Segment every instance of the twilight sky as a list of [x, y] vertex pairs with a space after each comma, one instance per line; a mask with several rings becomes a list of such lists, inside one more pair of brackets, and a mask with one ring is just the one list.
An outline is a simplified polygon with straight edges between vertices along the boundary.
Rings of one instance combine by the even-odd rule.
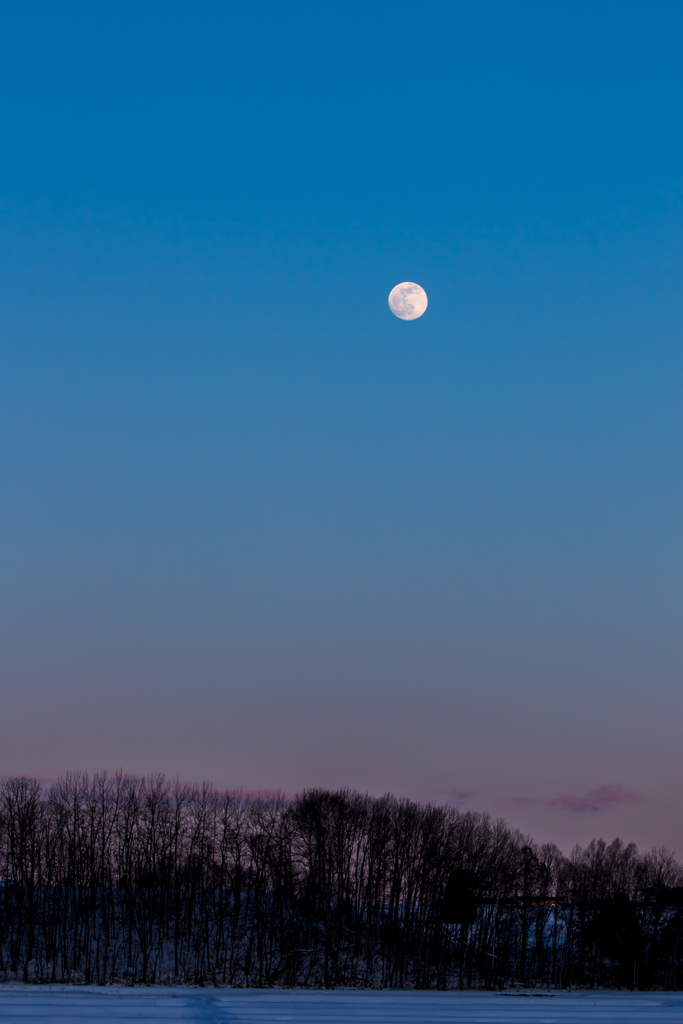
[[[67, 769], [149, 771], [253, 789], [344, 785], [489, 810], [567, 849], [596, 835], [683, 848], [683, 6], [678, 2], [372, 2], [25, 2], [4, 9], [0, 47], [0, 773], [53, 777]], [[430, 298], [424, 318], [402, 323], [387, 308], [389, 290], [403, 279], [421, 283]]]

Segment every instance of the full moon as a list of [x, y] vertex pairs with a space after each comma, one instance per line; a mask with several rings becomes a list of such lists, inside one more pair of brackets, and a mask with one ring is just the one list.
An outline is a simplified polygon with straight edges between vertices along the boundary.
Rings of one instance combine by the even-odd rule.
[[395, 286], [389, 294], [388, 303], [393, 314], [397, 317], [404, 320], [413, 320], [421, 316], [427, 308], [428, 300], [426, 293], [422, 287], [412, 282], [403, 282]]

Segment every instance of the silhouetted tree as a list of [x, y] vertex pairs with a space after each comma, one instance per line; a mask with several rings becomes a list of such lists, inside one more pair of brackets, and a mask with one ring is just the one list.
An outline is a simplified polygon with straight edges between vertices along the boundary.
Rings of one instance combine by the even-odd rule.
[[376, 798], [353, 791], [309, 790], [288, 801], [278, 792], [255, 797], [167, 780], [161, 774], [139, 779], [120, 772], [113, 776], [72, 773], [45, 791], [36, 780], [23, 778], [0, 781], [0, 979], [134, 983], [190, 982], [199, 984], [409, 987], [500, 987], [507, 984], [674, 988], [683, 985], [683, 869], [665, 848], [640, 855], [634, 845], [597, 840], [565, 857], [552, 843], [539, 846], [498, 818], [385, 796]]

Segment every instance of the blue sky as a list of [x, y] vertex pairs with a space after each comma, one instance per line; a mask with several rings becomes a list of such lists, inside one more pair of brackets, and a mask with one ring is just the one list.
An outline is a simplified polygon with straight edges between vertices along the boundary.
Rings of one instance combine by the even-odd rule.
[[[0, 46], [0, 686], [0, 772], [53, 776], [69, 768], [155, 770], [247, 788], [348, 785], [486, 808], [565, 846], [598, 833], [683, 847], [681, 716], [683, 292], [683, 10], [678, 3], [197, 4], [28, 2], [4, 12]], [[394, 283], [419, 281], [431, 299], [425, 317], [408, 324], [392, 318], [385, 299]]]

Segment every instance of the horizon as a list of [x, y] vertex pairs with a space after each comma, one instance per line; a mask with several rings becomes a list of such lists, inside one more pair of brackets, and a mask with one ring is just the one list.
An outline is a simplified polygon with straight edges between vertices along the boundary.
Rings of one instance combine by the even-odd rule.
[[[468, 813], [495, 821], [499, 821], [540, 847], [548, 842], [557, 847], [564, 857], [568, 857], [577, 849], [584, 849], [597, 842], [612, 843], [619, 840], [628, 846], [633, 840], [627, 835], [613, 836], [608, 840], [597, 831], [584, 843], [572, 842], [570, 848], [536, 837], [508, 820], [505, 814], [480, 807], [466, 805], [474, 794], [467, 793], [456, 796], [413, 798], [389, 791], [378, 792], [352, 787], [331, 788], [316, 786], [305, 787], [297, 791], [288, 791], [276, 788], [251, 789], [246, 787], [219, 787], [209, 779], [194, 780], [168, 775], [159, 770], [143, 774], [132, 773], [120, 768], [113, 771], [102, 770], [90, 772], [73, 769], [53, 778], [25, 774], [0, 776], [0, 782], [26, 781], [39, 783], [43, 796], [49, 796], [51, 789], [58, 790], [62, 784], [80, 783], [84, 792], [92, 784], [118, 779], [124, 782], [134, 781], [144, 785], [153, 783], [165, 786], [167, 797], [176, 786], [196, 793], [207, 791], [218, 797], [291, 804], [310, 794], [321, 793], [335, 796], [352, 795], [376, 799], [388, 798], [421, 806], [432, 806], [464, 814]], [[584, 799], [565, 795], [547, 802], [551, 806], [557, 806], [575, 812], [596, 812], [614, 803], [622, 803], [621, 787], [605, 785]], [[650, 848], [635, 843], [639, 853], [655, 852], [665, 849], [683, 866], [683, 860], [679, 860], [676, 849], [654, 845]]]

